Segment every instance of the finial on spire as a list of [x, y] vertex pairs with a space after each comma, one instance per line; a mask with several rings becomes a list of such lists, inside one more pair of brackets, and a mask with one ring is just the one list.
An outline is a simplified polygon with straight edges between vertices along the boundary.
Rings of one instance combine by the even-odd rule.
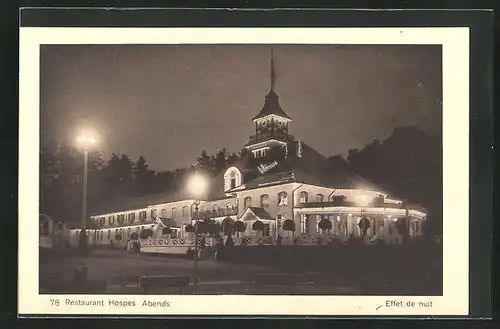
[[274, 66], [273, 55], [273, 48], [271, 48], [271, 70], [270, 74], [271, 78], [271, 90], [275, 89], [274, 88], [275, 78]]

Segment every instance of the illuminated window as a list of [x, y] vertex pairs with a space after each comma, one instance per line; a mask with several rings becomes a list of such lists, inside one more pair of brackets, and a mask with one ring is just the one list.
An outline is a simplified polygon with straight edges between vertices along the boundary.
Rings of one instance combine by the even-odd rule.
[[182, 209], [182, 216], [184, 217], [188, 217], [188, 207], [186, 206], [185, 205]]
[[307, 203], [308, 201], [308, 193], [304, 191], [303, 190], [300, 194], [300, 203]]
[[162, 218], [166, 218], [167, 216], [166, 209], [161, 209], [161, 216]]
[[278, 206], [286, 206], [288, 201], [287, 194], [286, 192], [280, 192], [278, 195]]
[[252, 206], [252, 198], [250, 197], [246, 197], [244, 200], [244, 207], [245, 209]]
[[316, 202], [323, 202], [324, 198], [325, 197], [321, 194], [317, 194], [316, 197]]
[[260, 207], [263, 208], [268, 208], [269, 206], [269, 195], [265, 194], [263, 195], [261, 195], [260, 200]]
[[305, 215], [301, 215], [300, 218], [300, 232], [303, 233], [307, 233], [307, 216]]

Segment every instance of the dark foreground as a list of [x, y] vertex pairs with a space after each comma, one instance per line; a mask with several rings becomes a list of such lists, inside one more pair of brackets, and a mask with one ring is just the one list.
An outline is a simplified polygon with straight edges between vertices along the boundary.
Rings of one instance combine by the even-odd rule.
[[[142, 294], [146, 293], [137, 285], [137, 276], [166, 276], [189, 277], [190, 285], [180, 290], [174, 287], [164, 289], [157, 294], [261, 294], [310, 295], [441, 295], [442, 283], [439, 267], [434, 266], [434, 270], [424, 269], [416, 270], [415, 266], [406, 269], [402, 268], [406, 264], [359, 264], [360, 259], [351, 259], [331, 264], [332, 259], [320, 259], [322, 254], [318, 254], [317, 265], [313, 267], [300, 259], [309, 256], [296, 251], [288, 251], [295, 260], [287, 259], [276, 261], [255, 260], [256, 254], [264, 253], [269, 256], [270, 251], [262, 249], [249, 253], [248, 250], [237, 251], [224, 261], [205, 259], [199, 262], [199, 288], [194, 288], [193, 261], [180, 257], [131, 253], [120, 250], [95, 250], [87, 256], [78, 256], [54, 251], [40, 250], [40, 293], [57, 294]], [[75, 267], [85, 264], [89, 276], [85, 284], [74, 282]], [[262, 277], [278, 278], [273, 281], [261, 281]], [[239, 254], [238, 260], [233, 259]]]

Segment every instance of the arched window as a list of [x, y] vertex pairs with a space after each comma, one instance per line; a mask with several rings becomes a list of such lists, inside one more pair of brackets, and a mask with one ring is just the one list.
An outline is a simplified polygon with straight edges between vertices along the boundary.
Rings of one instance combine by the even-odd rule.
[[269, 206], [269, 195], [265, 194], [263, 194], [262, 196], [261, 194], [260, 201], [260, 207], [263, 208], [268, 208]]
[[303, 190], [300, 194], [300, 203], [307, 203], [308, 201], [308, 193], [304, 191]]
[[252, 206], [252, 198], [250, 197], [246, 197], [244, 200], [244, 207], [245, 209]]
[[176, 217], [176, 208], [174, 208], [176, 207], [172, 208], [172, 219], [174, 219], [175, 221]]
[[230, 167], [232, 168], [227, 169], [224, 175], [224, 191], [227, 191], [235, 188], [241, 185], [242, 183], [242, 177], [241, 173], [239, 169], [235, 167]]
[[324, 196], [321, 194], [317, 194], [316, 197], [316, 202], [323, 202], [324, 200]]
[[108, 230], [108, 235], [107, 239], [109, 240], [111, 236], [111, 230]]
[[167, 216], [167, 210], [165, 209], [161, 209], [161, 216], [162, 218], [166, 218]]
[[182, 209], [182, 216], [184, 217], [188, 217], [188, 207], [186, 206], [185, 205]]
[[285, 191], [278, 193], [278, 206], [286, 206], [288, 202], [287, 192], [283, 192]]

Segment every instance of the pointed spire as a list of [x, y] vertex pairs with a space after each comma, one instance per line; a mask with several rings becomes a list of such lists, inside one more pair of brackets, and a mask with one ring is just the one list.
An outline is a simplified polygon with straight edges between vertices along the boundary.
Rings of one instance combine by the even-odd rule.
[[271, 80], [271, 90], [275, 89], [274, 88], [275, 78], [274, 66], [273, 55], [273, 48], [271, 48], [271, 70], [270, 74]]

